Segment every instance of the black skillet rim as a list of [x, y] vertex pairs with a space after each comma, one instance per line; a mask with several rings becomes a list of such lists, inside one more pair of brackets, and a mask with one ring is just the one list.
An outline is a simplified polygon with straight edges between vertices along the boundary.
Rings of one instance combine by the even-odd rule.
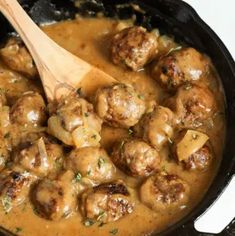
[[[209, 194], [203, 198], [202, 202], [198, 204], [197, 209], [194, 209], [191, 213], [181, 220], [169, 228], [165, 231], [160, 233], [160, 235], [181, 235], [179, 236], [188, 235], [199, 235], [193, 227], [193, 223], [195, 219], [209, 207], [220, 194], [228, 183], [231, 177], [235, 171], [235, 155], [234, 155], [229, 166], [226, 169], [227, 176], [220, 176], [220, 172], [224, 172], [219, 169], [218, 173], [208, 191]], [[148, 0], [144, 0], [140, 1], [121, 1], [121, 3], [130, 2], [138, 3], [138, 4], [151, 10], [152, 10], [159, 5], [169, 7], [169, 4], [176, 6], [176, 10], [184, 9], [184, 13], [188, 15], [198, 27], [202, 29], [217, 45], [220, 51], [223, 55], [223, 59], [227, 65], [227, 66], [230, 71], [234, 81], [235, 81], [235, 64], [233, 59], [229, 52], [223, 43], [220, 39], [210, 27], [203, 21], [192, 7], [186, 3], [180, 0], [155, 0], [153, 4], [157, 6], [149, 6]], [[229, 102], [227, 102], [227, 114], [232, 112], [232, 117], [235, 117], [235, 97]], [[75, 13], [73, 8], [71, 8], [70, 12], [63, 12], [59, 17], [60, 19], [73, 18]], [[214, 184], [219, 178], [220, 186], [214, 186]], [[102, 10], [102, 4], [101, 3], [97, 9], [98, 10]], [[232, 141], [226, 144], [226, 148], [228, 145], [232, 145]], [[68, 1], [70, 5], [74, 1]], [[164, 14], [168, 14], [165, 8]], [[6, 231], [4, 235], [8, 235]], [[205, 234], [199, 234], [202, 235], [207, 235]], [[230, 98], [226, 100], [231, 100]], [[21, 1], [24, 3], [25, 1]], [[98, 1], [99, 3], [102, 1]], [[233, 91], [235, 92], [235, 88]]]

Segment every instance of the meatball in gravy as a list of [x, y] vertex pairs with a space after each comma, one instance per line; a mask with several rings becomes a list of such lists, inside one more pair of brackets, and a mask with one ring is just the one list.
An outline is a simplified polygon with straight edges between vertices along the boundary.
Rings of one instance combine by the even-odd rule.
[[129, 28], [124, 29], [116, 34], [113, 38], [111, 44], [111, 55], [113, 63], [118, 64], [123, 64], [135, 71], [137, 71], [141, 69], [149, 62], [155, 57], [158, 51], [157, 48], [158, 44], [156, 35], [152, 33], [147, 32], [146, 28], [134, 26]]
[[202, 77], [207, 73], [208, 69], [208, 62], [203, 55], [196, 50], [192, 48], [185, 48], [180, 50], [176, 50], [169, 54], [159, 59], [153, 67], [152, 72], [152, 77], [164, 88], [170, 91], [176, 89], [183, 84], [197, 81], [204, 78]]
[[122, 170], [128, 174], [134, 176], [148, 176], [153, 173], [157, 170], [159, 169], [159, 167], [161, 159], [159, 153], [153, 148], [145, 142], [141, 140], [135, 139], [134, 140], [122, 141], [121, 143], [117, 144], [112, 153], [112, 159], [115, 164]]
[[103, 184], [96, 187], [83, 193], [81, 200], [81, 206], [82, 214], [87, 218], [99, 221], [105, 223], [116, 221], [128, 214], [132, 213], [134, 209], [134, 203], [131, 198], [129, 192], [127, 188], [121, 180], [116, 182]]
[[132, 86], [123, 84], [117, 84], [110, 87], [101, 88], [96, 95], [96, 110], [99, 116], [106, 122], [112, 126], [119, 127], [128, 128], [135, 125], [140, 119], [145, 112], [146, 107], [145, 102], [140, 95]]
[[158, 212], [170, 209], [174, 210], [183, 206], [187, 203], [189, 196], [189, 187], [187, 183], [176, 175], [169, 174], [162, 172], [163, 173], [158, 173], [148, 178], [142, 185], [140, 189], [140, 195], [141, 201], [145, 204], [150, 208]]

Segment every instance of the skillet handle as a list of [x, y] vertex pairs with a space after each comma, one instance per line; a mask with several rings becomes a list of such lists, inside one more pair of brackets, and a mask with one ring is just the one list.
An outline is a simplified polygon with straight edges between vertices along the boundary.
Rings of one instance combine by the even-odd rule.
[[227, 186], [215, 202], [211, 205], [207, 211], [206, 211], [200, 216], [195, 220], [194, 225], [195, 229], [200, 232], [218, 234], [222, 232], [226, 227], [235, 217], [235, 209], [234, 205], [235, 193], [235, 173]]

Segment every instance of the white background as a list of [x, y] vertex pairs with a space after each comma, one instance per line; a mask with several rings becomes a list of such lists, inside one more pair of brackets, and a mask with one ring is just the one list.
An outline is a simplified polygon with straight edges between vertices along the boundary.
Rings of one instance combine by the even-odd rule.
[[204, 21], [213, 29], [226, 45], [235, 60], [235, 0], [183, 0], [193, 6], [194, 8]]

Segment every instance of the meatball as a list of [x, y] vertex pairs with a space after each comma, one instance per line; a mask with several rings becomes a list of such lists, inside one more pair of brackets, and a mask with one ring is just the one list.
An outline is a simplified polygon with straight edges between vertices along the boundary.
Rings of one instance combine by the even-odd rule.
[[169, 90], [173, 90], [186, 83], [197, 81], [205, 76], [208, 70], [208, 62], [203, 55], [199, 53], [199, 52], [192, 48], [185, 48], [181, 50], [176, 50], [169, 54], [163, 57], [153, 66], [152, 73], [152, 77], [164, 88]]
[[152, 146], [158, 150], [160, 150], [163, 146], [164, 145], [170, 141], [173, 135], [175, 123], [175, 118], [173, 112], [169, 109], [165, 107], [159, 106], [157, 106], [153, 111], [153, 112], [146, 114], [141, 120], [134, 128], [135, 132], [136, 132], [137, 136], [143, 137], [143, 139], [147, 142], [149, 142]]
[[169, 174], [165, 173], [158, 173], [153, 176], [149, 177], [142, 185], [140, 189], [140, 195], [141, 201], [145, 204], [150, 208], [158, 212], [165, 210], [171, 209], [173, 210], [179, 208], [183, 206], [187, 203], [189, 196], [189, 187], [187, 183], [181, 179], [176, 175]]
[[12, 207], [20, 204], [25, 200], [28, 195], [30, 185], [34, 179], [29, 173], [21, 171], [9, 170], [6, 169], [1, 172], [0, 177], [0, 194], [1, 200], [3, 204], [4, 209], [6, 212], [10, 211]]
[[29, 77], [33, 77], [37, 75], [37, 70], [35, 66], [32, 58], [28, 51], [21, 40], [17, 38], [10, 38], [4, 48], [0, 49], [0, 55], [3, 61], [7, 66], [13, 70], [21, 73]]
[[151, 174], [156, 171], [159, 167], [160, 161], [160, 157], [159, 153], [145, 142], [137, 139], [133, 139], [135, 140], [124, 141], [115, 146], [113, 151], [112, 154], [112, 159], [115, 164], [121, 169], [127, 173], [134, 176], [147, 176]]
[[36, 212], [42, 217], [49, 220], [56, 221], [60, 220], [61, 218], [65, 218], [69, 217], [72, 212], [75, 208], [76, 201], [74, 191], [72, 184], [72, 180], [74, 175], [71, 171], [66, 171], [58, 180], [43, 179], [37, 184], [33, 190], [31, 198], [33, 204], [36, 209]]
[[99, 146], [100, 136], [99, 134], [101, 130], [102, 121], [96, 114], [93, 109], [93, 105], [88, 102], [84, 99], [79, 97], [76, 95], [71, 95], [60, 101], [54, 114], [49, 118], [48, 123], [49, 132], [57, 138], [64, 142], [65, 144], [78, 147], [93, 146]]
[[145, 101], [142, 98], [132, 86], [121, 84], [117, 84], [110, 87], [99, 89], [96, 95], [96, 109], [99, 116], [112, 126], [119, 127], [127, 128], [135, 125], [139, 120], [144, 113], [146, 109]]
[[[185, 138], [187, 134], [187, 130], [182, 130], [174, 140], [174, 143], [172, 147], [173, 153], [173, 155], [178, 162], [183, 165], [183, 167], [187, 170], [207, 170], [210, 165], [213, 159], [213, 153], [212, 148], [207, 138], [203, 140], [200, 140], [200, 135], [207, 136], [197, 131], [192, 131], [191, 140], [192, 141], [187, 144], [187, 140]], [[183, 142], [184, 150], [184, 159], [180, 158], [179, 149], [179, 144], [183, 145], [182, 144], [183, 141], [184, 143]], [[186, 155], [186, 148], [188, 151], [188, 146], [190, 146], [190, 150], [189, 154]], [[193, 143], [193, 142], [197, 144], [193, 144]]]
[[134, 26], [129, 28], [126, 28], [119, 32], [113, 37], [111, 45], [111, 54], [112, 60], [114, 64], [124, 64], [128, 67], [135, 71], [142, 69], [144, 65], [151, 61], [156, 55], [158, 51], [157, 48], [158, 44], [156, 35], [152, 33], [148, 33], [146, 29], [142, 27]]
[[76, 149], [72, 151], [66, 161], [66, 167], [71, 170], [76, 174], [80, 174], [82, 178], [87, 178], [99, 184], [100, 183], [111, 180], [114, 176], [116, 170], [105, 150], [101, 148], [95, 147], [83, 147], [85, 148]]
[[189, 127], [195, 128], [201, 126], [203, 122], [207, 120], [208, 118], [212, 117], [216, 110], [216, 102], [214, 97], [211, 91], [207, 88], [203, 87], [203, 88], [196, 85], [192, 85], [188, 87], [181, 86], [175, 96], [168, 99], [164, 104], [174, 111], [176, 116], [177, 122], [180, 127]]
[[46, 111], [46, 106], [44, 101], [41, 95], [35, 92], [27, 92], [21, 96], [11, 108], [10, 113], [10, 118], [12, 122], [26, 127], [27, 126], [41, 126], [45, 124], [47, 118]]
[[51, 142], [45, 138], [41, 138], [28, 147], [21, 150], [17, 153], [15, 155], [14, 162], [21, 166], [26, 170], [33, 173], [38, 176], [41, 177], [48, 175], [51, 171], [55, 170], [55, 163], [63, 157], [63, 148], [59, 145]]
[[132, 213], [134, 208], [134, 203], [131, 198], [127, 188], [121, 180], [116, 182], [103, 184], [93, 188], [92, 190], [88, 190], [82, 194], [81, 201], [81, 208], [83, 216], [90, 219], [96, 220], [100, 222], [106, 223], [116, 221], [121, 218], [128, 214]]

